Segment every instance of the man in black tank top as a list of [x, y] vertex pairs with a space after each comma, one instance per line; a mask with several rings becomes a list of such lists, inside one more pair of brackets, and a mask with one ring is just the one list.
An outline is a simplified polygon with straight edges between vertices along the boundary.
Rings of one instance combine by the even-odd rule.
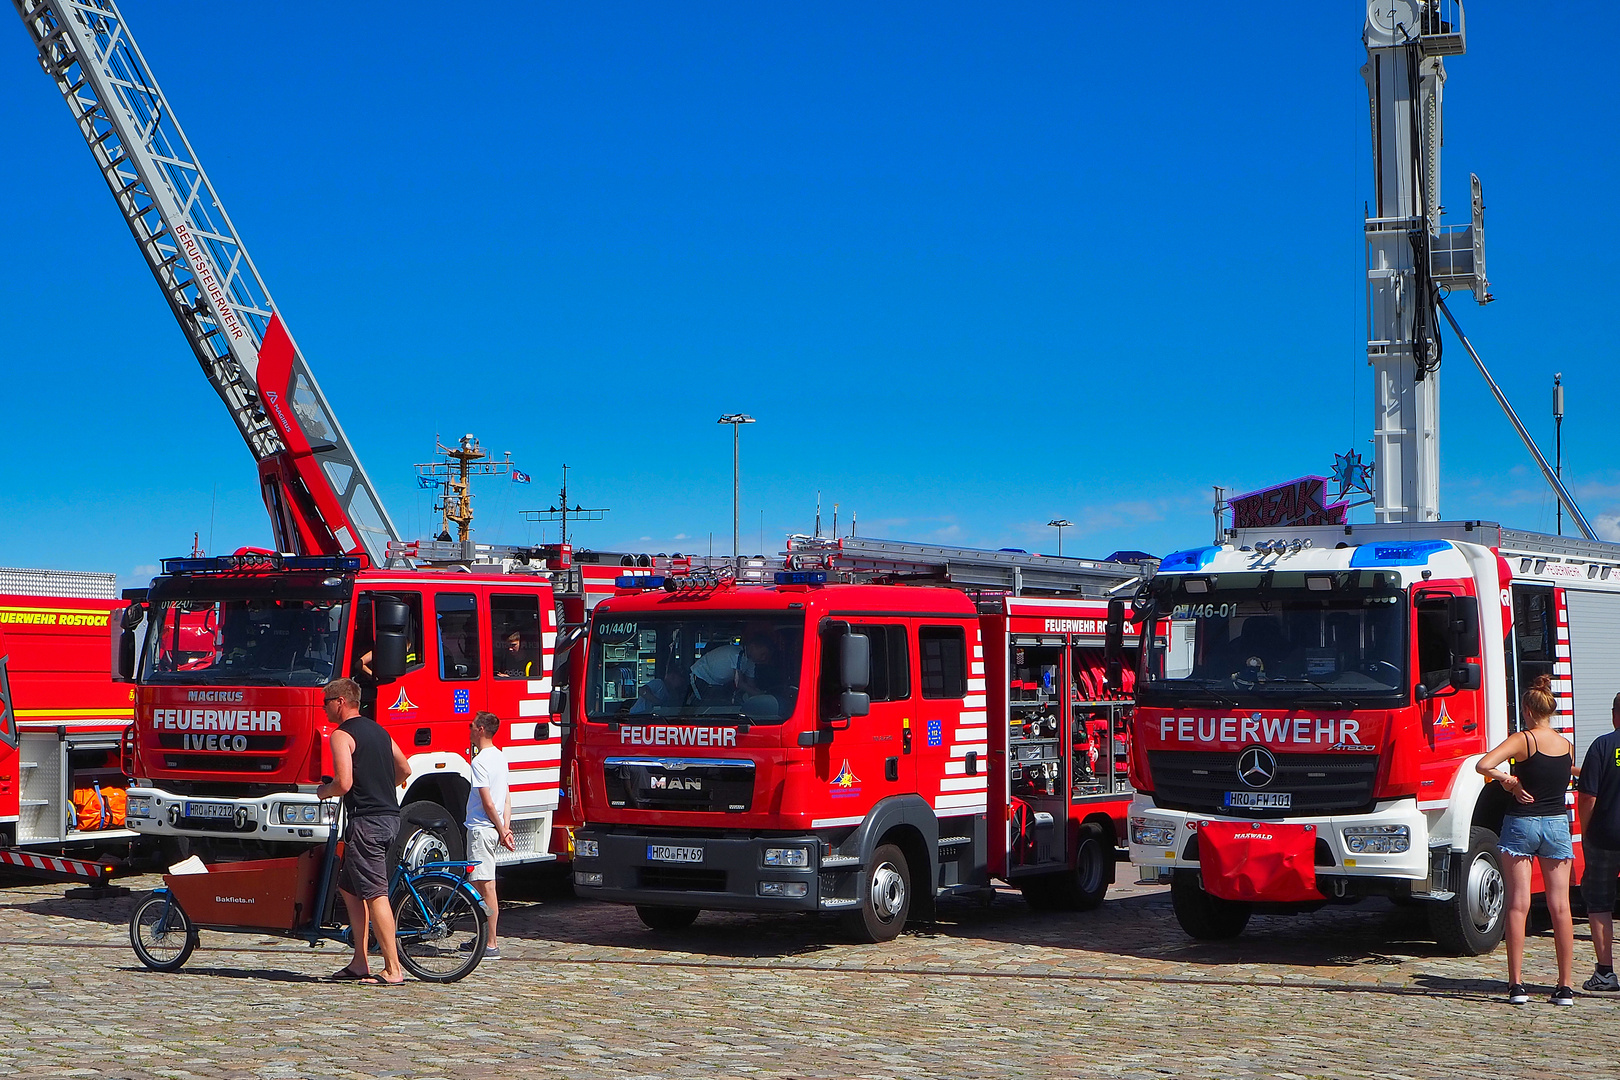
[[[400, 812], [395, 789], [409, 778], [410, 768], [406, 757], [381, 725], [359, 713], [360, 688], [353, 679], [337, 679], [326, 686], [324, 701], [329, 721], [340, 724], [330, 737], [334, 776], [316, 790], [321, 799], [341, 795], [348, 820], [344, 854], [338, 877], [339, 888], [349, 914], [355, 954], [349, 965], [332, 975], [337, 980], [356, 980], [371, 986], [401, 985], [405, 975], [398, 959], [395, 922], [388, 900], [386, 854], [397, 833]], [[368, 932], [373, 925], [385, 967], [374, 976], [369, 972]]]

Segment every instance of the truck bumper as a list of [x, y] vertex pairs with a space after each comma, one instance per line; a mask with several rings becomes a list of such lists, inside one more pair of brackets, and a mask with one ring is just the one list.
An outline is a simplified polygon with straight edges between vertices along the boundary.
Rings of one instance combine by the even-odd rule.
[[336, 804], [324, 804], [312, 794], [287, 792], [252, 798], [177, 795], [156, 787], [131, 786], [127, 791], [126, 827], [140, 834], [152, 836], [211, 837], [278, 842], [310, 843], [327, 840]]
[[[1314, 825], [1318, 836], [1317, 876], [1398, 880], [1416, 882], [1430, 878], [1430, 856], [1427, 820], [1412, 798], [1378, 803], [1371, 813], [1334, 816], [1306, 816], [1263, 819], [1269, 823]], [[1132, 802], [1128, 823], [1130, 860], [1138, 869], [1140, 882], [1167, 881], [1172, 870], [1197, 868], [1196, 846], [1197, 824], [1203, 821], [1244, 821], [1252, 819], [1229, 814], [1202, 814], [1156, 808], [1150, 800], [1140, 795]], [[1344, 830], [1383, 826], [1406, 827], [1408, 846], [1404, 852], [1378, 853], [1351, 850]], [[1146, 830], [1168, 830], [1172, 842], [1147, 844], [1138, 842]]]
[[[811, 912], [822, 910], [820, 883], [820, 839], [803, 834], [760, 837], [731, 837], [659, 834], [586, 827], [576, 831], [573, 876], [577, 893], [583, 897], [629, 904], [736, 911]], [[766, 865], [767, 849], [803, 849], [807, 865], [800, 867]], [[702, 861], [674, 862], [652, 856], [673, 854], [672, 849], [689, 858], [696, 852]]]

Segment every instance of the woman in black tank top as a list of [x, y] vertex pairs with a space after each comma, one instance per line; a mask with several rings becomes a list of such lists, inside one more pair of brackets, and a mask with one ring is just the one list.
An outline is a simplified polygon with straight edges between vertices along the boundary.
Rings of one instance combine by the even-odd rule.
[[[1521, 980], [1526, 919], [1531, 899], [1531, 860], [1539, 858], [1548, 909], [1553, 921], [1559, 977], [1551, 1002], [1558, 1005], [1572, 1005], [1573, 926], [1568, 902], [1573, 850], [1565, 797], [1573, 770], [1573, 746], [1549, 724], [1556, 710], [1549, 676], [1543, 675], [1523, 695], [1520, 712], [1523, 730], [1510, 736], [1478, 761], [1476, 771], [1497, 782], [1512, 799], [1504, 814], [1498, 846], [1506, 887], [1509, 1001], [1518, 1005], [1529, 1000]], [[1511, 772], [1501, 768], [1512, 758]]]

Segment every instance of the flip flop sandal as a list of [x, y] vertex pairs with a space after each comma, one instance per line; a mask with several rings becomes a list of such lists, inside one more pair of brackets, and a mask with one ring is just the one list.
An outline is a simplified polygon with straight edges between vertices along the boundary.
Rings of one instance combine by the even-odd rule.
[[406, 981], [402, 979], [400, 982], [390, 982], [377, 976], [373, 975], [360, 978], [356, 980], [358, 985], [364, 986], [370, 988], [382, 987], [393, 988], [403, 987]]
[[370, 976], [354, 972], [351, 968], [346, 967], [328, 976], [328, 981], [357, 981]]

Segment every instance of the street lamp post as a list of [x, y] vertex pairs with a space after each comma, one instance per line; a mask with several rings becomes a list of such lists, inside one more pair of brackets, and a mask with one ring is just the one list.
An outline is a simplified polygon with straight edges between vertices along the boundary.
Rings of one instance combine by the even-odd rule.
[[1055, 518], [1047, 523], [1049, 527], [1055, 527], [1058, 531], [1058, 556], [1062, 557], [1062, 532], [1064, 528], [1070, 527], [1074, 524], [1065, 518]]
[[728, 424], [733, 427], [734, 445], [734, 522], [733, 555], [734, 568], [740, 573], [741, 568], [740, 551], [740, 467], [738, 425], [756, 423], [753, 417], [741, 413], [724, 414], [717, 422], [721, 424]]

